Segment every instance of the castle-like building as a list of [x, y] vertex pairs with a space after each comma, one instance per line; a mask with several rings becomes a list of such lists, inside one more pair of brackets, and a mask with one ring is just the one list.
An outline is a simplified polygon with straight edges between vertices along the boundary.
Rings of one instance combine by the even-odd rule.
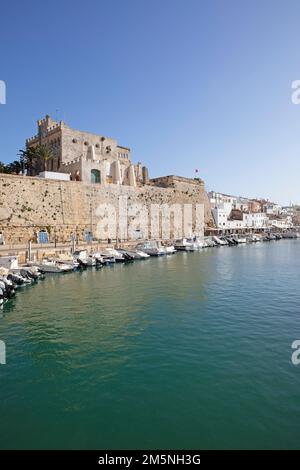
[[[144, 184], [148, 184], [148, 169], [140, 163], [132, 164], [131, 159], [131, 152], [129, 148], [119, 145], [115, 139], [101, 135], [81, 131], [70, 128], [64, 121], [55, 122], [48, 114], [46, 117], [37, 121], [37, 135], [26, 140], [26, 147], [28, 148], [43, 145], [51, 149], [51, 153], [52, 157], [46, 162], [46, 171], [64, 173], [69, 175], [71, 180], [104, 184], [115, 184], [131, 186], [139, 186]], [[45, 162], [39, 161], [35, 161], [31, 173], [32, 176], [37, 175], [45, 169]]]
[[[35, 240], [38, 231], [48, 232], [50, 243], [62, 242], [67, 244], [76, 237], [80, 241], [90, 241], [90, 237], [101, 242], [108, 242], [109, 238], [117, 243], [141, 239], [167, 239], [181, 238], [180, 233], [203, 236], [204, 222], [208, 228], [213, 226], [210, 206], [203, 179], [171, 175], [148, 179], [148, 169], [139, 163], [132, 165], [130, 148], [121, 146], [115, 139], [91, 133], [72, 129], [62, 121], [56, 122], [47, 115], [44, 119], [38, 120], [38, 134], [26, 141], [27, 150], [37, 148], [38, 152], [28, 152], [28, 178], [24, 175], [0, 174], [1, 205], [0, 210], [0, 229], [7, 243], [27, 245], [28, 240]], [[127, 201], [120, 213], [120, 198]], [[106, 232], [115, 226], [114, 237]], [[42, 152], [41, 146], [52, 150]], [[121, 216], [123, 208], [127, 217]], [[111, 211], [107, 211], [108, 204]]]

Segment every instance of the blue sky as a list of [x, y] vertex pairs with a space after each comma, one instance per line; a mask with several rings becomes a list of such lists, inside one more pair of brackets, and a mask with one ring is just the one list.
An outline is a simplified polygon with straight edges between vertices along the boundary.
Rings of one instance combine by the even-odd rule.
[[265, 197], [284, 203], [300, 202], [299, 182], [300, 168], [300, 107], [291, 103], [291, 82], [300, 78], [300, 1], [254, 0], [95, 0], [31, 1], [1, 0], [0, 77], [7, 84], [7, 105], [0, 105], [0, 161], [13, 161], [19, 148], [23, 147], [26, 137], [35, 134], [36, 120], [46, 114], [65, 120], [72, 127], [116, 137], [121, 145], [132, 147], [134, 161], [141, 161], [149, 167], [151, 177], [176, 174], [194, 177], [195, 167], [205, 180], [207, 188], [239, 195]]

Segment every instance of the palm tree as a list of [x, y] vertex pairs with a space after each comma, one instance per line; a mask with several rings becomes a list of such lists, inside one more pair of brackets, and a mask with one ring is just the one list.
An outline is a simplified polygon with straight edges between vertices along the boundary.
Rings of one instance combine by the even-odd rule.
[[29, 175], [31, 173], [34, 167], [34, 163], [37, 157], [36, 148], [32, 147], [26, 147], [26, 150], [20, 149], [18, 154], [22, 168], [23, 173], [26, 169]]
[[48, 161], [53, 158], [53, 153], [50, 147], [46, 145], [39, 145], [36, 149], [36, 154], [39, 159], [43, 162], [44, 170], [45, 171], [47, 171]]
[[36, 170], [40, 167], [39, 163], [42, 162], [43, 168], [45, 172], [47, 169], [47, 162], [53, 157], [53, 153], [50, 147], [46, 145], [38, 145], [34, 147], [26, 147], [25, 151], [22, 148], [19, 152], [20, 161], [22, 165], [23, 171], [27, 168], [28, 173], [31, 174], [32, 170]]

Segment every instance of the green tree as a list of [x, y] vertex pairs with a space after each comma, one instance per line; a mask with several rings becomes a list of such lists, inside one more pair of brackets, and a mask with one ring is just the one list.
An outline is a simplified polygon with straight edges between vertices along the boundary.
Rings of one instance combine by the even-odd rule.
[[51, 149], [48, 145], [38, 145], [34, 147], [26, 147], [25, 151], [24, 149], [19, 150], [19, 154], [20, 162], [24, 171], [26, 169], [29, 175], [38, 172], [41, 166], [45, 172], [48, 166], [48, 161], [53, 158], [53, 153]]
[[4, 173], [8, 172], [6, 171], [7, 169], [6, 164], [5, 164], [2, 162], [0, 162], [0, 173]]
[[37, 156], [43, 163], [44, 171], [47, 171], [48, 163], [48, 161], [52, 159], [53, 157], [53, 153], [50, 147], [46, 145], [40, 145], [36, 148]]
[[6, 173], [13, 174], [18, 174], [22, 172], [22, 164], [20, 163], [21, 162], [16, 160], [6, 165]]
[[29, 175], [30, 175], [35, 166], [36, 159], [38, 158], [37, 149], [39, 147], [26, 147], [26, 150], [20, 149], [18, 154], [23, 171], [23, 173], [26, 169]]

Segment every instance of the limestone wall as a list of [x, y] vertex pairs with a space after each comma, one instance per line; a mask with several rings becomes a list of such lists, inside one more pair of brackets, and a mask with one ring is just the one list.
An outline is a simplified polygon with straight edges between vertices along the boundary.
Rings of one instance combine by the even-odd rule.
[[[204, 204], [206, 224], [211, 224], [211, 217], [208, 200], [203, 185], [184, 185], [184, 190], [173, 188], [161, 188], [153, 186], [146, 186], [134, 188], [128, 186], [114, 185], [105, 186], [72, 181], [64, 181], [46, 180], [35, 177], [25, 177], [0, 174], [0, 229], [4, 234], [7, 243], [26, 243], [30, 239], [35, 240], [37, 229], [46, 229], [50, 235], [50, 241], [64, 242], [69, 241], [72, 233], [76, 233], [79, 240], [84, 240], [84, 231], [91, 231], [97, 239], [100, 224], [108, 225], [114, 215], [118, 221], [120, 196], [126, 197], [129, 205], [144, 203], [147, 213], [151, 204], [180, 204], [193, 204], [193, 212], [195, 204]], [[136, 219], [136, 227], [138, 231], [140, 218], [145, 218], [145, 212], [141, 212], [137, 205], [136, 215], [132, 209], [128, 224]], [[99, 205], [108, 204], [116, 213], [109, 212], [105, 213], [99, 209]], [[133, 232], [121, 236], [117, 227], [117, 237], [123, 239], [130, 238]], [[200, 230], [195, 224], [195, 218], [193, 213], [193, 230]], [[144, 238], [150, 238], [151, 233], [146, 233]]]

